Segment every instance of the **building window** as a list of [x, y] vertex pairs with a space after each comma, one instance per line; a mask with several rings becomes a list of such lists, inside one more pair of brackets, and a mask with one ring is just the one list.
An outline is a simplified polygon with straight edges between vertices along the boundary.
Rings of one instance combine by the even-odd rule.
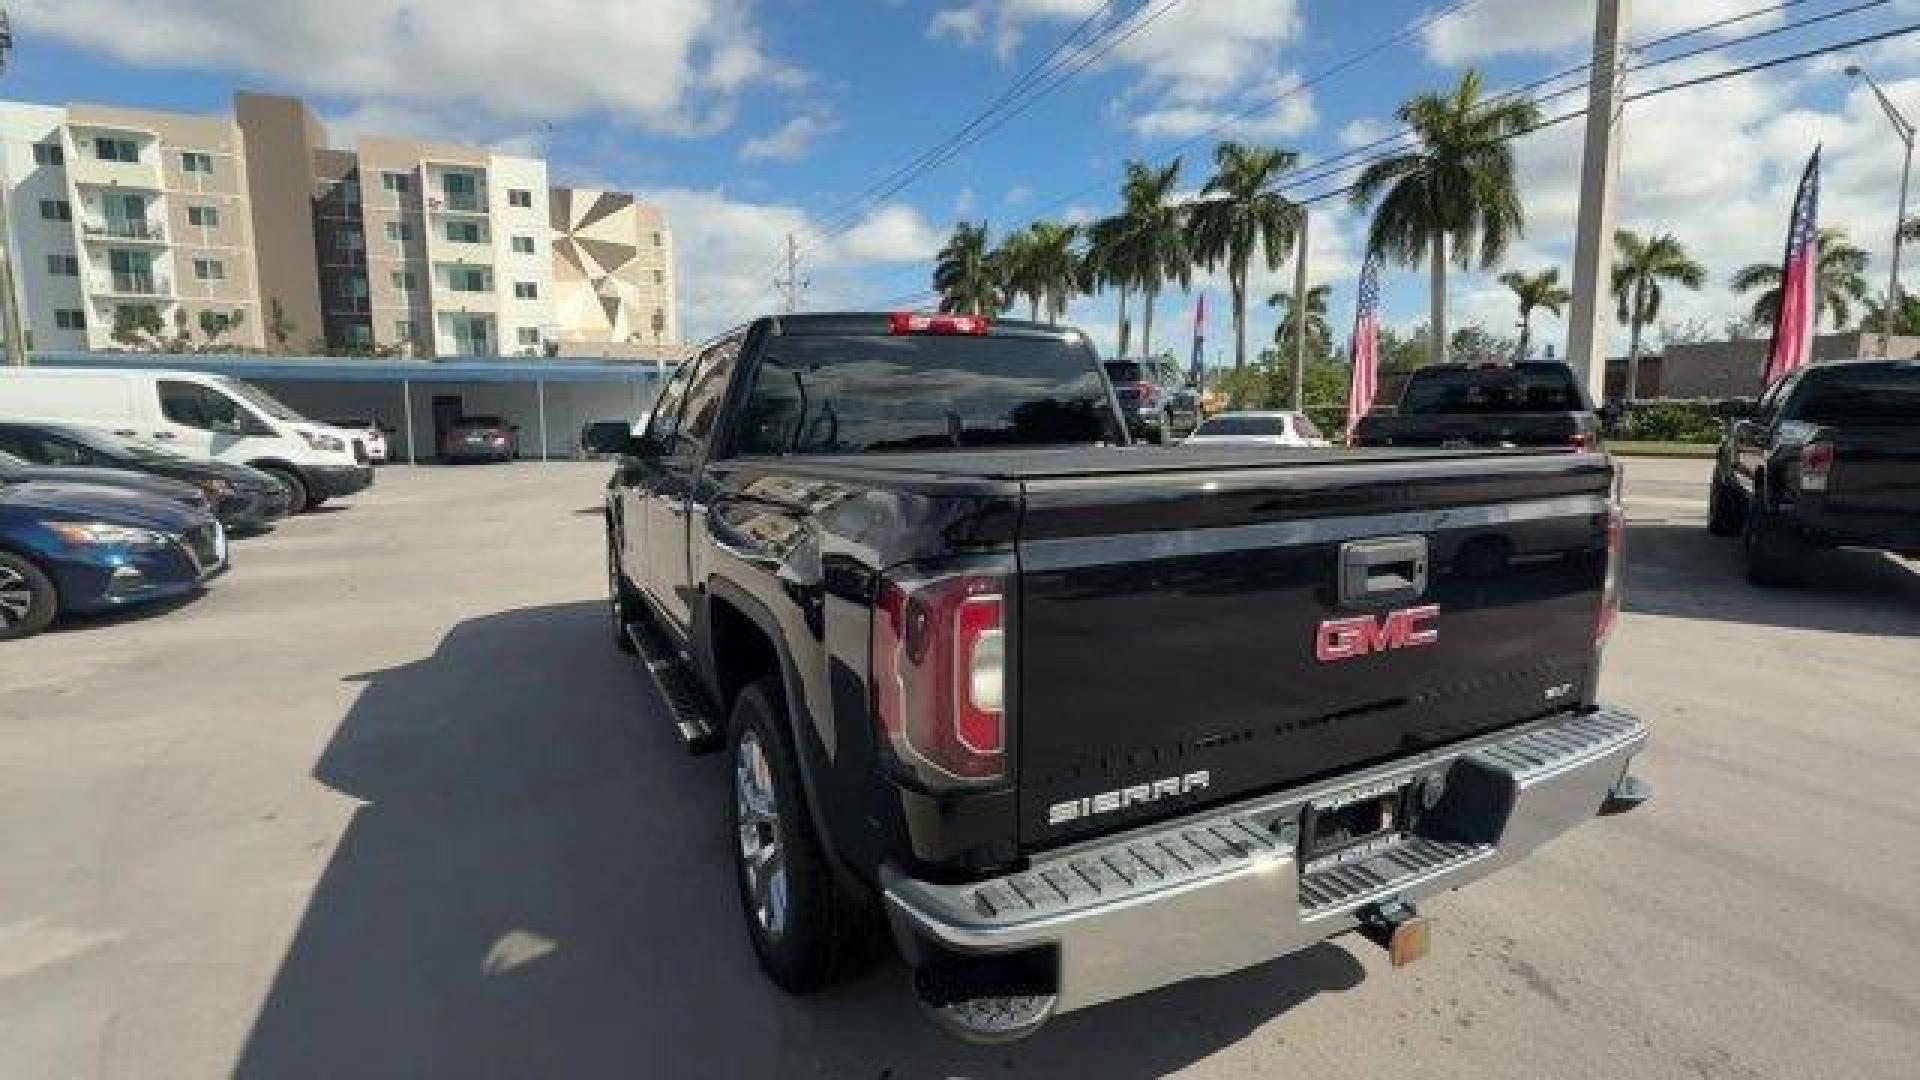
[[79, 262], [76, 255], [59, 253], [54, 253], [47, 256], [48, 273], [57, 276], [77, 276], [79, 272]]
[[219, 259], [195, 258], [193, 262], [193, 270], [196, 280], [205, 281], [225, 281], [224, 263]]
[[40, 215], [44, 220], [69, 222], [72, 218], [71, 204], [65, 199], [43, 199], [39, 203]]
[[653, 231], [651, 235], [652, 237], [652, 245], [657, 248], [663, 246], [663, 237], [661, 231]]
[[417, 280], [414, 270], [396, 270], [391, 272], [391, 280], [394, 289], [401, 292], [414, 292], [417, 288]]
[[97, 137], [94, 141], [95, 154], [100, 160], [132, 163], [139, 161], [138, 148], [134, 141], [128, 139]]
[[418, 335], [418, 330], [416, 322], [410, 319], [402, 319], [394, 322], [394, 336], [402, 342], [412, 342]]
[[652, 313], [652, 327], [654, 335], [658, 337], [664, 334], [666, 323], [665, 312], [663, 308], [655, 308]]
[[446, 222], [445, 233], [448, 241], [454, 243], [477, 244], [482, 242], [480, 223], [472, 221], [456, 221]]
[[211, 175], [213, 171], [213, 160], [211, 155], [207, 153], [187, 151], [181, 153], [181, 168], [183, 172]]
[[457, 267], [449, 270], [449, 286], [451, 291], [466, 292], [482, 292], [489, 291], [486, 274], [483, 269], [474, 267]]
[[335, 233], [338, 246], [351, 257], [364, 250], [365, 244], [363, 234], [356, 229], [349, 228], [339, 230]]
[[664, 271], [659, 269], [652, 270], [653, 282], [657, 285], [664, 284]]
[[390, 221], [385, 223], [385, 235], [389, 241], [400, 243], [409, 242], [414, 238], [410, 222], [402, 221]]
[[49, 166], [58, 167], [64, 165], [64, 154], [63, 147], [56, 143], [35, 143], [32, 150], [34, 163], [40, 166]]
[[211, 229], [219, 228], [219, 215], [216, 207], [203, 205], [190, 205], [187, 209], [187, 215], [189, 224], [194, 226]]
[[84, 330], [86, 326], [84, 311], [80, 309], [55, 309], [54, 314], [54, 324], [57, 329]]
[[536, 282], [518, 281], [514, 285], [515, 299], [532, 300], [538, 299], [538, 288]]
[[530, 236], [522, 236], [516, 235], [511, 238], [511, 248], [515, 253], [526, 254], [534, 254], [536, 250], [534, 238]]
[[511, 207], [522, 208], [532, 208], [532, 191], [524, 189], [508, 189], [508, 203]]
[[411, 190], [411, 175], [405, 172], [391, 171], [383, 171], [381, 175], [383, 189], [398, 195], [408, 194]]
[[536, 347], [541, 344], [541, 335], [538, 327], [520, 327], [515, 331], [519, 346]]

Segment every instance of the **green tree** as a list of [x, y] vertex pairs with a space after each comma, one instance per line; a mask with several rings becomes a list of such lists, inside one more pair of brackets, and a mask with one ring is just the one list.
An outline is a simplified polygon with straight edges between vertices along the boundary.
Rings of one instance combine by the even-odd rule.
[[235, 331], [244, 324], [245, 311], [237, 309], [231, 312], [222, 312], [209, 309], [199, 312], [198, 323], [204, 339], [200, 352], [211, 352], [219, 345], [222, 338]]
[[942, 312], [981, 315], [996, 313], [1005, 306], [1006, 292], [990, 250], [987, 223], [974, 224], [963, 221], [957, 223], [947, 242], [936, 255], [933, 285], [940, 298], [939, 307]]
[[1409, 267], [1430, 261], [1430, 359], [1442, 363], [1446, 357], [1446, 268], [1448, 252], [1463, 270], [1472, 267], [1476, 250], [1483, 270], [1496, 266], [1525, 225], [1509, 140], [1539, 122], [1539, 109], [1529, 100], [1513, 98], [1484, 99], [1482, 75], [1470, 69], [1450, 93], [1424, 93], [1402, 103], [1396, 115], [1417, 137], [1417, 147], [1366, 167], [1350, 195], [1355, 208], [1373, 207], [1368, 249]]
[[1571, 299], [1570, 290], [1559, 284], [1559, 267], [1551, 267], [1531, 275], [1515, 271], [1502, 274], [1498, 280], [1515, 294], [1520, 316], [1520, 334], [1516, 355], [1523, 360], [1530, 356], [1531, 342], [1531, 316], [1536, 309], [1544, 309], [1556, 318], [1560, 316], [1563, 308]]
[[[1901, 292], [1899, 303], [1892, 319], [1891, 333], [1897, 335], [1920, 336], [1920, 297]], [[1886, 306], [1883, 298], [1868, 298], [1864, 303], [1866, 311], [1861, 323], [1861, 330], [1877, 333], [1881, 331], [1886, 320]]]
[[1689, 256], [1683, 244], [1669, 232], [1646, 240], [1631, 230], [1622, 229], [1615, 232], [1615, 256], [1610, 287], [1617, 304], [1617, 319], [1631, 328], [1624, 400], [1630, 403], [1636, 399], [1643, 328], [1658, 319], [1663, 297], [1663, 282], [1671, 282], [1696, 291], [1704, 285], [1707, 275], [1703, 266]]
[[[1830, 316], [1835, 330], [1842, 330], [1851, 322], [1855, 306], [1866, 304], [1869, 288], [1865, 274], [1869, 261], [1868, 253], [1850, 243], [1843, 228], [1821, 228], [1819, 232], [1819, 252], [1815, 282], [1815, 305], [1817, 316]], [[1781, 267], [1774, 263], [1753, 263], [1742, 268], [1731, 278], [1732, 291], [1743, 294], [1761, 289], [1753, 301], [1748, 318], [1753, 324], [1771, 328], [1777, 320], [1781, 297]]]
[[1117, 291], [1117, 331], [1116, 356], [1127, 357], [1131, 334], [1131, 326], [1128, 315], [1128, 300], [1133, 287], [1133, 278], [1125, 264], [1125, 221], [1119, 214], [1092, 222], [1087, 228], [1087, 241], [1082, 263], [1082, 290], [1094, 294], [1111, 287]]
[[268, 317], [266, 328], [278, 351], [283, 352], [287, 351], [288, 343], [298, 330], [297, 324], [287, 314], [279, 297], [270, 298]]
[[165, 326], [156, 308], [150, 305], [121, 306], [116, 310], [114, 327], [110, 335], [113, 340], [132, 349], [156, 349], [162, 346]]
[[[1331, 356], [1333, 334], [1328, 314], [1331, 286], [1323, 284], [1309, 288], [1306, 298], [1306, 340], [1309, 359]], [[1274, 347], [1283, 355], [1291, 357], [1297, 329], [1294, 293], [1276, 291], [1267, 297], [1267, 305], [1280, 313], [1274, 336]]]
[[1243, 368], [1246, 360], [1246, 307], [1249, 269], [1256, 252], [1261, 253], [1269, 271], [1277, 270], [1292, 251], [1301, 215], [1299, 207], [1273, 189], [1282, 177], [1298, 163], [1294, 152], [1227, 141], [1215, 147], [1215, 175], [1206, 183], [1201, 199], [1188, 209], [1191, 255], [1211, 270], [1225, 264], [1229, 281], [1235, 339], [1235, 369]]
[[1506, 362], [1516, 355], [1517, 343], [1514, 339], [1490, 332], [1483, 325], [1471, 324], [1453, 331], [1449, 345], [1449, 356], [1455, 362], [1473, 365], [1500, 363]]
[[1029, 319], [1037, 322], [1044, 290], [1031, 229], [1024, 228], [1008, 233], [992, 251], [988, 259], [1002, 287], [1002, 309], [1010, 308], [1023, 297], [1029, 304]]
[[1189, 244], [1187, 208], [1174, 201], [1183, 161], [1178, 158], [1158, 169], [1137, 161], [1127, 161], [1123, 183], [1119, 248], [1121, 269], [1142, 296], [1142, 327], [1140, 355], [1152, 354], [1152, 333], [1157, 297], [1168, 283], [1177, 282], [1184, 291], [1190, 285], [1193, 259]]
[[1024, 273], [1033, 290], [1032, 295], [1044, 310], [1048, 324], [1057, 324], [1064, 315], [1070, 298], [1080, 291], [1084, 275], [1081, 257], [1076, 247], [1079, 231], [1077, 226], [1049, 221], [1036, 221], [1027, 228]]

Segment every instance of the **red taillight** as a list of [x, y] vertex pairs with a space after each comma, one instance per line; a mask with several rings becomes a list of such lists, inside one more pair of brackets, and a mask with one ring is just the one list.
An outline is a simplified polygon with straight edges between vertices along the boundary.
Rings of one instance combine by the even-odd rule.
[[977, 782], [999, 779], [1005, 772], [1005, 604], [1001, 578], [980, 575], [964, 575], [924, 582], [882, 581], [871, 638], [871, 667], [877, 723], [896, 760], [932, 782]]
[[1158, 390], [1154, 383], [1142, 381], [1137, 383], [1135, 388], [1138, 402], [1143, 405], [1152, 405], [1157, 402]]
[[1596, 444], [1595, 437], [1587, 433], [1577, 432], [1570, 437], [1569, 445], [1575, 452], [1586, 451], [1594, 448]]
[[889, 322], [890, 333], [897, 335], [919, 334], [970, 335], [984, 335], [988, 332], [989, 320], [983, 316], [946, 314], [929, 314], [909, 312], [896, 312], [891, 314]]
[[1608, 508], [1606, 527], [1607, 561], [1601, 606], [1596, 626], [1595, 637], [1596, 646], [1605, 645], [1617, 621], [1621, 599], [1621, 577], [1623, 568], [1625, 519], [1623, 510], [1617, 503]]
[[1826, 491], [1835, 458], [1835, 448], [1831, 442], [1815, 441], [1804, 446], [1800, 455], [1800, 488], [1805, 491]]

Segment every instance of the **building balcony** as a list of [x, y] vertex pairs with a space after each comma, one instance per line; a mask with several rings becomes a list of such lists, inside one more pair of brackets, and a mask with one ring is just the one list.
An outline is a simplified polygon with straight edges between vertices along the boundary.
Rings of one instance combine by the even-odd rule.
[[443, 194], [429, 195], [426, 201], [428, 209], [432, 213], [486, 216], [489, 211], [487, 200], [484, 192], [469, 194]]
[[115, 273], [108, 275], [94, 275], [91, 279], [91, 291], [98, 296], [113, 298], [151, 298], [172, 299], [175, 295], [172, 283], [166, 276], [149, 273]]
[[[67, 169], [70, 179], [78, 186], [160, 191], [163, 187], [162, 171], [157, 160], [142, 160], [129, 162], [104, 160], [94, 156], [83, 147], [81, 153], [67, 156]], [[146, 157], [153, 157], [153, 151], [149, 150]]]
[[84, 220], [81, 225], [83, 233], [89, 240], [118, 243], [122, 242], [161, 245], [166, 243], [164, 223], [149, 219]]

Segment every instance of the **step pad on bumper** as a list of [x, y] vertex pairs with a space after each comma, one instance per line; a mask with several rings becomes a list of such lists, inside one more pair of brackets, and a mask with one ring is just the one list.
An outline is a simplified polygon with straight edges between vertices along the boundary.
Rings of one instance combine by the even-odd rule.
[[1132, 893], [1158, 890], [1234, 868], [1260, 856], [1292, 855], [1293, 835], [1280, 836], [1252, 818], [1235, 818], [1159, 835], [1136, 843], [1120, 844], [989, 883], [974, 892], [974, 908], [986, 918], [1039, 916], [1095, 900], [1116, 899]]
[[1335, 866], [1303, 875], [1300, 881], [1300, 903], [1302, 916], [1309, 918], [1325, 913], [1349, 909], [1365, 901], [1403, 886], [1409, 880], [1465, 864], [1492, 851], [1491, 844], [1451, 842], [1424, 837], [1411, 837], [1406, 842], [1358, 862]]

